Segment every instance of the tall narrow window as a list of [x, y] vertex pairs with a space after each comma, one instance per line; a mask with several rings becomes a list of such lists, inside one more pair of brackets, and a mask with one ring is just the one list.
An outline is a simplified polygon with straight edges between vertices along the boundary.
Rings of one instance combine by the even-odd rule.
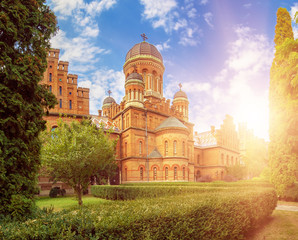
[[52, 86], [50, 84], [49, 89], [49, 91], [52, 92]]
[[165, 170], [165, 180], [168, 180], [168, 167], [166, 167]]
[[165, 156], [168, 156], [168, 141], [165, 141]]
[[177, 153], [177, 142], [178, 141], [174, 140], [173, 145], [173, 153], [175, 157]]
[[224, 154], [222, 153], [221, 155], [222, 165], [224, 165]]
[[185, 180], [185, 167], [183, 167], [183, 180]]
[[49, 76], [49, 82], [52, 82], [52, 73], [50, 73]]
[[183, 140], [182, 147], [182, 156], [185, 156], [185, 142]]
[[234, 165], [233, 155], [231, 158], [231, 165]]
[[62, 94], [62, 88], [63, 87], [59, 86], [59, 91], [60, 97]]
[[157, 169], [155, 166], [153, 169], [153, 180], [157, 180]]
[[139, 155], [142, 155], [142, 141], [139, 141]]
[[69, 100], [69, 109], [72, 109], [72, 100]]
[[226, 165], [229, 166], [229, 156], [227, 156], [226, 159]]
[[177, 167], [174, 167], [174, 180], [178, 180], [178, 178]]
[[127, 157], [127, 142], [125, 142], [125, 145], [124, 156]]
[[141, 167], [140, 170], [140, 180], [143, 180], [143, 167]]
[[62, 108], [62, 98], [61, 100], [60, 98], [59, 103], [60, 108]]
[[125, 168], [124, 175], [124, 181], [127, 181], [127, 176], [128, 178], [127, 173], [127, 168]]
[[197, 164], [200, 165], [200, 155], [197, 155]]

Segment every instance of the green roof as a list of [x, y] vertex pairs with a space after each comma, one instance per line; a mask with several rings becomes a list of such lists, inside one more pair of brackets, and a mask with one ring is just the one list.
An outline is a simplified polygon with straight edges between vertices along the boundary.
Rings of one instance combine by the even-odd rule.
[[148, 156], [148, 158], [162, 158], [162, 156], [156, 147], [155, 148]]
[[174, 117], [170, 117], [168, 118], [161, 123], [155, 130], [159, 130], [165, 128], [179, 128], [188, 129], [185, 125], [176, 118]]

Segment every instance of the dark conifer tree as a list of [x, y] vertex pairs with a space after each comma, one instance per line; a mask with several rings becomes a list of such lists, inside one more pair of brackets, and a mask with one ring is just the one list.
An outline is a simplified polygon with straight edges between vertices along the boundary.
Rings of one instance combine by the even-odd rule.
[[42, 79], [46, 66], [46, 62], [47, 50], [50, 46], [49, 40], [56, 31], [56, 18], [53, 12], [45, 4], [45, 0], [1, 0], [0, 3], [0, 191], [1, 195], [0, 200], [0, 214], [11, 215], [17, 217], [29, 215], [34, 205], [33, 197], [36, 192], [36, 179], [40, 164], [40, 142], [38, 137], [41, 130], [45, 129], [45, 122], [43, 118], [44, 113], [49, 107], [53, 107], [56, 101], [54, 96], [48, 91], [46, 87], [39, 84]]

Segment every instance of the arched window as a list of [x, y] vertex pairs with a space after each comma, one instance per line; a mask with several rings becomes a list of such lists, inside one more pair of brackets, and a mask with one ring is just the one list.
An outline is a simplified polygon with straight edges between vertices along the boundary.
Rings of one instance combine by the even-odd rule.
[[52, 73], [50, 73], [49, 76], [49, 82], [52, 82]]
[[227, 154], [226, 161], [226, 165], [229, 166], [229, 156]]
[[140, 180], [143, 180], [143, 167], [141, 167], [140, 170]]
[[124, 156], [127, 157], [127, 142], [125, 142]]
[[185, 180], [185, 167], [183, 167], [183, 180]]
[[234, 165], [233, 155], [231, 158], [231, 165]]
[[222, 165], [224, 165], [224, 154], [222, 152], [221, 157]]
[[177, 167], [174, 167], [174, 180], [178, 180], [178, 174], [177, 169], [178, 171]]
[[168, 141], [165, 141], [165, 156], [168, 156]]
[[174, 140], [173, 145], [173, 155], [175, 156], [177, 153], [177, 142], [178, 141]]
[[69, 109], [72, 109], [72, 100], [69, 100]]
[[52, 92], [52, 86], [50, 84], [49, 89], [49, 91]]
[[200, 165], [200, 155], [197, 155], [197, 164]]
[[153, 169], [153, 180], [157, 180], [157, 169], [155, 166]]
[[62, 98], [61, 100], [60, 98], [59, 103], [60, 108], [62, 108]]
[[139, 155], [142, 155], [142, 141], [139, 141]]
[[185, 156], [185, 142], [183, 140], [182, 147], [182, 156]]
[[59, 86], [59, 91], [60, 97], [62, 94], [62, 88], [63, 87]]
[[127, 168], [125, 168], [124, 175], [124, 181], [127, 181], [128, 177], [127, 179]]
[[166, 167], [165, 170], [165, 180], [168, 180], [168, 167]]

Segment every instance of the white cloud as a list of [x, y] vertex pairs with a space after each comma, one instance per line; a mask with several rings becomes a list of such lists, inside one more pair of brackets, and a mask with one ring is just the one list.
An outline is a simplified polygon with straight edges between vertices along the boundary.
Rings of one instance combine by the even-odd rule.
[[191, 8], [187, 13], [188, 17], [191, 18], [195, 18], [197, 15], [197, 10], [195, 8]]
[[99, 33], [99, 29], [97, 25], [98, 24], [94, 25], [91, 27], [89, 26], [85, 27], [85, 28], [81, 35], [84, 37], [97, 37]]
[[116, 71], [112, 69], [99, 69], [91, 74], [91, 80], [84, 80], [79, 82], [79, 86], [86, 87], [90, 89], [90, 114], [98, 114], [98, 110], [102, 108], [102, 104], [104, 99], [109, 95], [107, 93], [110, 89], [112, 92], [111, 97], [113, 97], [118, 104], [121, 102], [124, 95], [124, 91], [125, 77], [122, 71]]
[[293, 20], [294, 20], [294, 18], [297, 11], [298, 13], [298, 2], [295, 2], [297, 3], [293, 3], [295, 4], [291, 7], [290, 14]]
[[99, 14], [103, 11], [106, 10], [108, 10], [116, 4], [118, 2], [115, 0], [100, 0], [102, 1], [95, 0], [90, 3], [85, 5], [85, 8], [88, 14], [92, 15]]
[[170, 43], [170, 39], [169, 38], [166, 42], [159, 44], [155, 45], [157, 49], [161, 52], [170, 48], [169, 41]]
[[243, 7], [248, 9], [249, 8], [253, 5], [250, 3], [246, 3], [248, 4], [244, 4]]
[[205, 5], [210, 1], [208, 0], [201, 0], [200, 3], [200, 5]]
[[187, 26], [187, 22], [186, 19], [179, 19], [178, 22], [176, 22], [173, 28], [173, 29], [177, 31], [178, 30], [181, 28], [185, 28]]
[[212, 28], [214, 27], [212, 23], [213, 15], [211, 12], [207, 12], [209, 13], [206, 13], [202, 16], [204, 16], [204, 19], [208, 25]]
[[185, 29], [185, 30], [181, 32], [180, 37], [179, 44], [183, 45], [184, 46], [196, 46], [199, 42], [199, 36], [200, 32], [196, 26], [192, 27], [194, 28], [189, 27]]
[[173, 28], [175, 24], [174, 17], [175, 19], [175, 12], [172, 11], [176, 8], [177, 8], [177, 2], [174, 0], [162, 0], [164, 1], [156, 0], [140, 0], [140, 2], [144, 7], [143, 17], [147, 20], [151, 21], [154, 28], [162, 27], [164, 28], [166, 32], [170, 32]]
[[59, 16], [63, 17], [71, 15], [73, 10], [83, 5], [83, 0], [62, 0], [64, 1], [58, 0], [52, 0], [49, 2], [51, 6], [53, 6], [54, 13], [55, 12], [58, 16], [59, 19]]
[[265, 35], [257, 34], [249, 27], [237, 26], [235, 32], [237, 36], [236, 40], [230, 43], [228, 47], [228, 57], [225, 63], [225, 67], [215, 76], [214, 80], [215, 86], [208, 92], [214, 101], [209, 104], [218, 106], [219, 108], [226, 109], [227, 113], [233, 116], [236, 122], [241, 122], [246, 121], [251, 128], [254, 128], [255, 134], [268, 139], [268, 91], [263, 89], [268, 89], [269, 85], [269, 74], [274, 52], [273, 46]]

